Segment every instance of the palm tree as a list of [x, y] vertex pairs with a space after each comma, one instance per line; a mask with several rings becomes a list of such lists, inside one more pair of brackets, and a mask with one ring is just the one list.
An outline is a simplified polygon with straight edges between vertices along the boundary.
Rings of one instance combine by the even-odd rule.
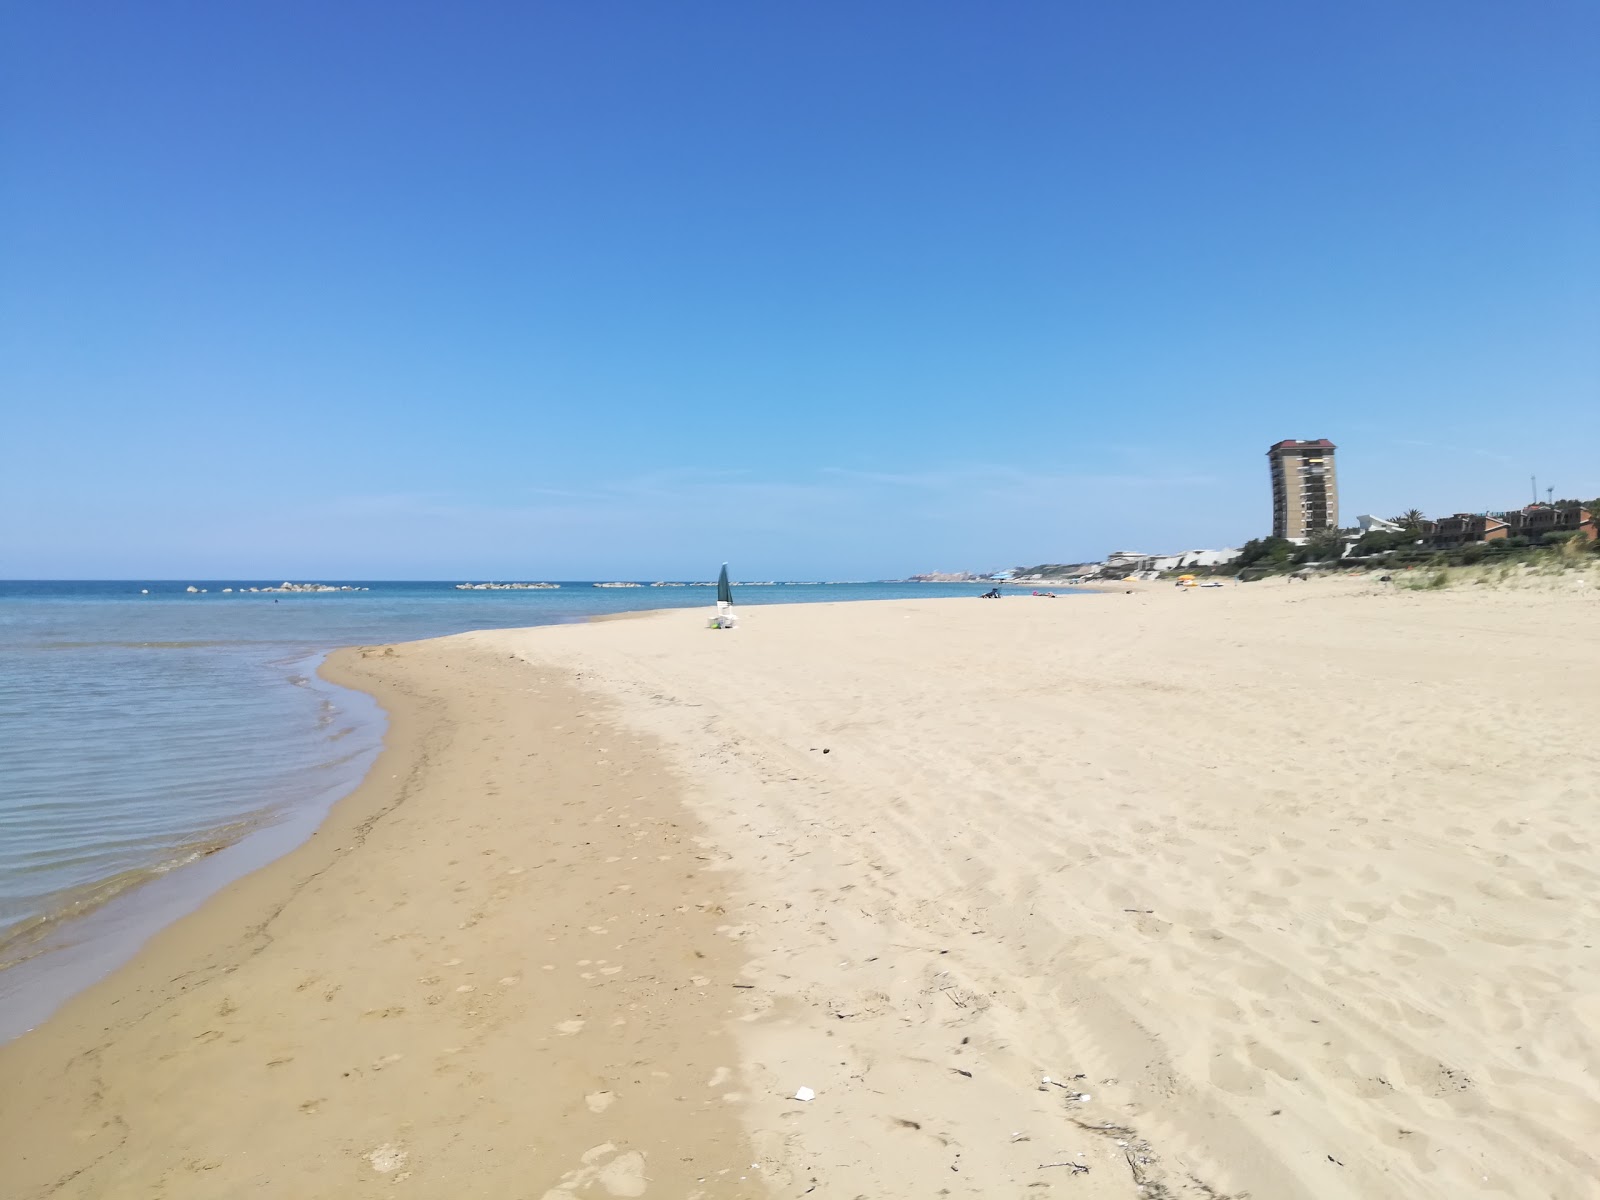
[[1416, 508], [1412, 508], [1397, 516], [1393, 517], [1391, 521], [1409, 532], [1415, 532], [1420, 530], [1422, 524], [1426, 519], [1422, 511]]

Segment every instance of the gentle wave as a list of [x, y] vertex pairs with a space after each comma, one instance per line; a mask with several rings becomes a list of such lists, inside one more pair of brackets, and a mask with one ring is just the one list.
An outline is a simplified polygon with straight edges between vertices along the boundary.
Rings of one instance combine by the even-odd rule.
[[28, 960], [40, 952], [40, 943], [63, 923], [89, 914], [132, 889], [190, 863], [220, 851], [249, 832], [254, 823], [238, 822], [231, 826], [211, 831], [210, 835], [170, 848], [166, 857], [150, 865], [130, 868], [56, 895], [50, 909], [21, 919], [0, 930], [0, 971]]
[[67, 650], [109, 648], [134, 649], [187, 649], [234, 646], [267, 645], [276, 644], [271, 642], [231, 640], [148, 641], [54, 641], [35, 643], [32, 648], [42, 650]]

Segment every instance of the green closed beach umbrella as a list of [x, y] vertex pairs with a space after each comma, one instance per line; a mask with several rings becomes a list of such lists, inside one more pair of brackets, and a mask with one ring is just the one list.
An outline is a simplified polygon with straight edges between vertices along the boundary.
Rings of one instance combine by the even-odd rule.
[[723, 563], [717, 584], [716, 599], [719, 605], [726, 604], [732, 606], [731, 585], [729, 579], [727, 564]]

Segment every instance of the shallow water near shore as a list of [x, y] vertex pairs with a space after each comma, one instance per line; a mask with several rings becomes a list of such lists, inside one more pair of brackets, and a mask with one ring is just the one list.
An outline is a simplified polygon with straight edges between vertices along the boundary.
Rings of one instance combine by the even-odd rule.
[[[282, 854], [310, 834], [330, 805], [359, 782], [382, 742], [383, 715], [369, 699], [318, 680], [314, 669], [325, 651], [340, 645], [397, 642], [472, 630], [558, 623], [650, 608], [711, 607], [711, 592], [701, 587], [601, 588], [579, 582], [548, 590], [462, 591], [447, 582], [324, 582], [368, 589], [330, 593], [250, 593], [282, 581], [0, 581], [0, 1041], [15, 1036], [47, 1016], [65, 997], [128, 959], [149, 935], [230, 881]], [[988, 585], [872, 583], [741, 586], [735, 600], [745, 605], [975, 595]]]

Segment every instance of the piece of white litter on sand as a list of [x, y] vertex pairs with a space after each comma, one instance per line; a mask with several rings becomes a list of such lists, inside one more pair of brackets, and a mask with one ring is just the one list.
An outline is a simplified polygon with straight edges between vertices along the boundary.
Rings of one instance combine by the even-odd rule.
[[812, 1088], [803, 1086], [798, 1088], [794, 1098], [799, 1101], [810, 1101], [815, 1098], [816, 1093]]
[[1087, 1102], [1091, 1100], [1091, 1095], [1086, 1093], [1080, 1093], [1077, 1097], [1078, 1101], [1083, 1102]]

